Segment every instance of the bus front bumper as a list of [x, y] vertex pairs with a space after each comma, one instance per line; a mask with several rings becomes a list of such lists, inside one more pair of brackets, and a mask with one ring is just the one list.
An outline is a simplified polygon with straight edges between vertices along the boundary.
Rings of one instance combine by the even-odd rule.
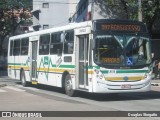
[[150, 91], [151, 89], [151, 79], [144, 79], [146, 80], [135, 82], [113, 82], [105, 81], [107, 82], [97, 81], [97, 83], [95, 89], [93, 89], [94, 91], [92, 92], [101, 93], [118, 93], [133, 92], [143, 92]]

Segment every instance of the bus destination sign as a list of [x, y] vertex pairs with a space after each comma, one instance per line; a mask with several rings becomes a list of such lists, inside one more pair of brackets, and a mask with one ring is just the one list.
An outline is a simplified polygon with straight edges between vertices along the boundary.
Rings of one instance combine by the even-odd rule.
[[101, 30], [106, 31], [110, 30], [113, 31], [126, 31], [139, 32], [141, 31], [141, 29], [140, 25], [133, 25], [129, 24], [125, 25], [121, 24], [102, 24], [101, 26]]
[[99, 21], [95, 22], [95, 31], [117, 31], [126, 32], [124, 31], [129, 32], [147, 32], [146, 28], [144, 24], [139, 22], [117, 22], [111, 21], [107, 22], [109, 21], [97, 22]]

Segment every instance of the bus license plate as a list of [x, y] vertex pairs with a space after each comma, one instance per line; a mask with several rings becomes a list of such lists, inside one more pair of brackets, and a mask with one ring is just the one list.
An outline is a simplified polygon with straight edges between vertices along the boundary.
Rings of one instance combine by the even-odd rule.
[[131, 87], [131, 85], [129, 84], [122, 84], [121, 87], [123, 89], [130, 89]]

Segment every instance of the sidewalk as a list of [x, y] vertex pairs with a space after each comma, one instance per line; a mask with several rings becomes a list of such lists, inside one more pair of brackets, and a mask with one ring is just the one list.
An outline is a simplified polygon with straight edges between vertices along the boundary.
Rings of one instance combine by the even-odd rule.
[[160, 79], [156, 79], [158, 80], [151, 80], [151, 84], [154, 86], [160, 86]]
[[159, 78], [155, 80], [153, 79], [154, 77], [154, 73], [152, 73], [152, 77], [151, 84], [154, 86], [160, 86], [160, 76], [157, 77]]

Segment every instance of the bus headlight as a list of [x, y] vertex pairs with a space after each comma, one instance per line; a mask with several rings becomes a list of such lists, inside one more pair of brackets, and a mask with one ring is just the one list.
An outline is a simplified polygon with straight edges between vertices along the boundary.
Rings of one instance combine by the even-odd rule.
[[99, 77], [101, 79], [105, 78], [104, 77], [103, 74], [100, 74]]
[[97, 74], [99, 74], [100, 71], [96, 69], [94, 69], [94, 72]]
[[146, 74], [145, 72], [144, 78], [147, 78], [148, 76], [147, 72]]
[[152, 70], [150, 69], [148, 69], [144, 76], [144, 78], [146, 78], [152, 74]]
[[94, 69], [94, 73], [95, 72], [97, 78], [103, 79], [104, 77], [104, 76], [101, 72], [100, 70]]

